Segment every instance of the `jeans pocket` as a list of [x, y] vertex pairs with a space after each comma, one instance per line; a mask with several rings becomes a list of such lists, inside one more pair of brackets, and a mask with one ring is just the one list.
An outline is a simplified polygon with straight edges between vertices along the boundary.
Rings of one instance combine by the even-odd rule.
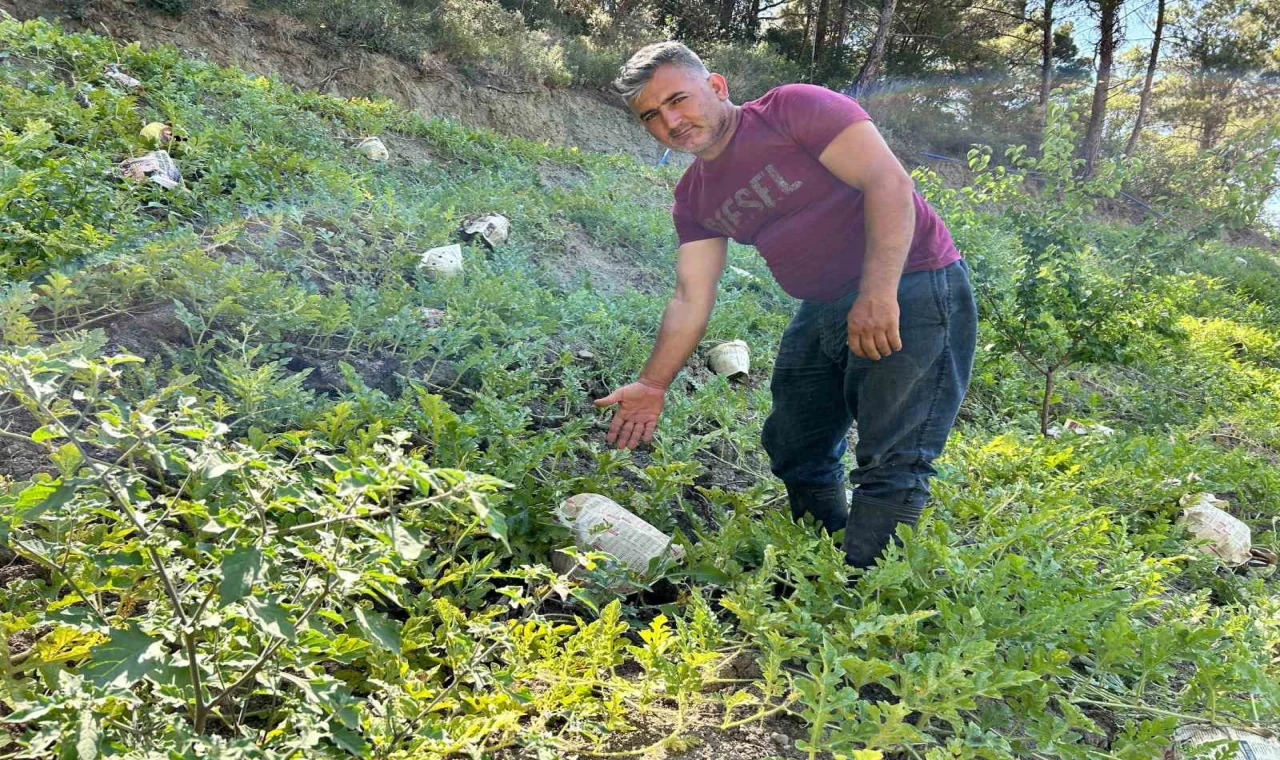
[[951, 312], [951, 280], [950, 276], [956, 267], [954, 263], [934, 271], [934, 281], [935, 289], [935, 302], [938, 312], [939, 321], [945, 325], [949, 320], [949, 316]]
[[947, 323], [949, 288], [947, 282], [947, 272], [945, 268], [938, 270], [925, 270], [904, 274], [900, 282], [899, 293], [900, 323], [904, 326], [914, 326], [941, 325]]
[[823, 316], [820, 306], [809, 302], [802, 302], [785, 330], [780, 341], [775, 361], [775, 368], [800, 368], [811, 367], [822, 363], [822, 353], [821, 338], [823, 333], [821, 321]]

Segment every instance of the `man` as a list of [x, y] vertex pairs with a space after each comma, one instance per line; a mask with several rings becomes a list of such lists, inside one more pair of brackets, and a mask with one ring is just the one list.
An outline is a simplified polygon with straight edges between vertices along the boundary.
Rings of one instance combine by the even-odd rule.
[[[651, 135], [665, 146], [697, 156], [676, 187], [673, 217], [679, 240], [676, 291], [665, 310], [656, 344], [638, 379], [595, 403], [618, 406], [606, 439], [622, 449], [652, 439], [668, 387], [704, 335], [726, 259], [727, 237], [757, 247], [784, 291], [803, 301], [781, 340], [771, 383], [773, 409], [764, 426], [763, 441], [774, 474], [785, 483], [794, 519], [809, 514], [832, 533], [845, 528], [844, 551], [851, 566], [871, 567], [901, 523], [915, 524], [927, 499], [933, 460], [941, 453], [968, 384], [976, 339], [976, 308], [966, 266], [941, 219], [915, 190], [912, 181], [856, 101], [823, 88], [800, 84], [783, 86], [741, 106], [732, 104], [725, 79], [708, 71], [694, 52], [676, 42], [646, 46], [627, 61], [614, 85]], [[848, 503], [840, 463], [852, 422], [859, 426], [852, 502]]]

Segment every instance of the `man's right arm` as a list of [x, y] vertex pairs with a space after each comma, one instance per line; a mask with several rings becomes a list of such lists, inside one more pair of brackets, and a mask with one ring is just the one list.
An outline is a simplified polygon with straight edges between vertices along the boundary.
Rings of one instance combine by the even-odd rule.
[[655, 346], [638, 379], [642, 382], [666, 389], [694, 351], [704, 334], [715, 303], [717, 284], [726, 264], [727, 242], [725, 238], [712, 238], [686, 243], [678, 249], [676, 267], [677, 282], [675, 292], [665, 309]]
[[713, 238], [686, 243], [678, 249], [676, 266], [677, 280], [676, 292], [665, 309], [655, 346], [637, 382], [619, 388], [594, 403], [598, 406], [618, 405], [605, 440], [619, 448], [633, 448], [642, 440], [651, 441], [664, 404], [666, 390], [695, 349], [704, 334], [714, 305], [718, 281], [726, 262], [727, 239]]

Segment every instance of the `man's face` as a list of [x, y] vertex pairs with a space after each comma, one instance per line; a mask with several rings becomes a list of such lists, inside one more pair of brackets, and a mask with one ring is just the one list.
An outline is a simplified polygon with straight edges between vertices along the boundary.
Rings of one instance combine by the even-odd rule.
[[717, 74], [706, 75], [677, 65], [663, 65], [656, 70], [652, 78], [629, 105], [651, 135], [663, 145], [674, 150], [696, 154], [707, 149], [724, 134], [731, 120], [727, 87], [723, 78]]

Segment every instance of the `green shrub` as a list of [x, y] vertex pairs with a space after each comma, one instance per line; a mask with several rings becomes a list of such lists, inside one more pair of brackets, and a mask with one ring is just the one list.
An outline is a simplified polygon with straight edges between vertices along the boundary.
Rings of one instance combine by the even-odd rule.
[[618, 75], [620, 67], [625, 63], [629, 51], [620, 47], [602, 45], [585, 36], [579, 36], [566, 41], [563, 46], [565, 63], [572, 77], [574, 84], [585, 87], [607, 89]]
[[567, 86], [571, 76], [565, 65], [560, 47], [547, 33], [527, 28], [520, 13], [505, 10], [494, 0], [433, 0], [405, 4], [389, 0], [263, 0], [263, 6], [276, 8], [324, 27], [338, 36], [414, 62], [420, 61], [424, 53], [434, 53], [454, 62], [520, 79], [530, 79], [554, 87]]
[[763, 43], [753, 46], [718, 43], [698, 52], [710, 70], [723, 74], [728, 81], [732, 101], [742, 103], [759, 97], [769, 90], [779, 85], [803, 80], [803, 68], [778, 54]]

